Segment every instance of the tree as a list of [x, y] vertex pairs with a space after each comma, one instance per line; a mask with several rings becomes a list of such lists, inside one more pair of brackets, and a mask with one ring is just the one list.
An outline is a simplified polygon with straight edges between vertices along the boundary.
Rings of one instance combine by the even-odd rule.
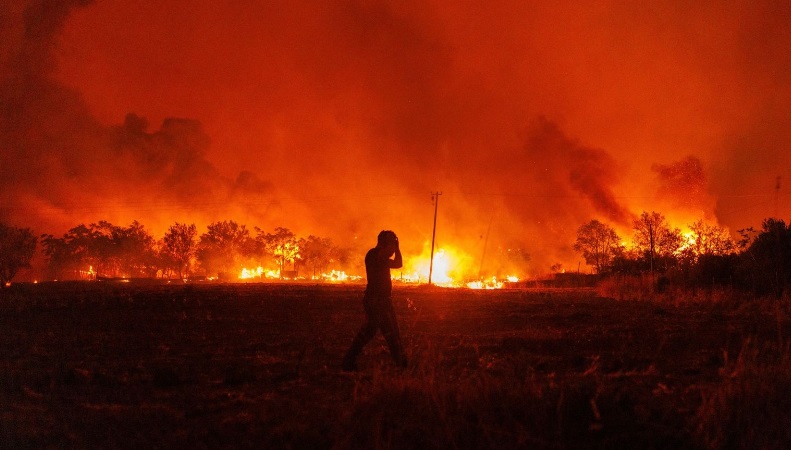
[[336, 258], [336, 249], [333, 244], [331, 239], [311, 235], [306, 239], [300, 239], [297, 244], [303, 263], [312, 267], [312, 275], [315, 279], [317, 272], [321, 273], [326, 272], [328, 267]]
[[113, 239], [113, 235], [117, 228], [108, 221], [101, 221], [89, 225], [89, 232], [85, 237], [87, 240], [87, 245], [95, 259], [95, 269], [97, 276], [114, 276], [119, 273], [121, 264], [121, 259], [118, 254], [117, 246]]
[[731, 253], [735, 250], [736, 245], [724, 228], [719, 226], [706, 224], [702, 219], [695, 222], [689, 226], [692, 233], [690, 237], [692, 242], [691, 246], [696, 256], [711, 255], [722, 255]]
[[269, 253], [275, 256], [279, 266], [280, 276], [282, 279], [285, 263], [293, 263], [295, 271], [297, 262], [300, 258], [300, 253], [299, 244], [295, 234], [287, 228], [280, 227], [276, 227], [273, 233], [264, 233], [263, 230], [258, 229], [258, 234], [257, 239], [262, 242]]
[[74, 272], [74, 278], [80, 279], [84, 276], [94, 277], [99, 271], [100, 254], [97, 243], [98, 235], [96, 231], [83, 224], [81, 224], [67, 231], [61, 238], [57, 238], [52, 235], [43, 235], [44, 253], [48, 259], [50, 274], [54, 278], [59, 279], [65, 276], [66, 272]]
[[77, 278], [83, 278], [85, 274], [89, 276], [121, 276], [128, 277], [145, 275], [150, 277], [158, 265], [153, 238], [138, 221], [134, 221], [127, 227], [120, 227], [106, 221], [100, 221], [87, 226], [81, 224], [69, 230], [60, 239], [50, 235], [43, 236], [44, 253], [48, 258], [48, 263], [51, 274], [54, 278], [61, 278], [66, 271], [73, 271]]
[[577, 232], [577, 238], [573, 248], [582, 254], [586, 261], [586, 264], [593, 266], [598, 274], [605, 273], [611, 269], [614, 258], [618, 255], [622, 253], [622, 246], [620, 243], [620, 239], [613, 228], [596, 220], [591, 220], [590, 222], [580, 227]]
[[748, 248], [740, 257], [739, 276], [747, 283], [760, 295], [772, 293], [779, 297], [783, 294], [784, 290], [791, 282], [791, 227], [787, 226], [783, 220], [770, 218], [764, 221], [762, 231], [757, 235]]
[[180, 279], [184, 279], [189, 275], [191, 264], [196, 255], [197, 245], [196, 239], [197, 233], [197, 227], [193, 224], [187, 225], [176, 222], [175, 225], [171, 226], [163, 237], [162, 246], [162, 253], [173, 262], [176, 268]]
[[649, 261], [649, 269], [652, 273], [657, 268], [665, 268], [673, 261], [683, 242], [680, 230], [677, 228], [671, 228], [664, 216], [656, 212], [643, 212], [639, 218], [635, 220], [634, 225], [635, 234], [634, 243], [639, 252], [645, 255]]
[[151, 276], [156, 273], [157, 259], [154, 246], [155, 242], [153, 237], [147, 232], [142, 224], [135, 220], [129, 227], [111, 227], [110, 232], [112, 257], [117, 259], [121, 275], [132, 277], [142, 275]]
[[53, 279], [61, 279], [67, 270], [79, 270], [75, 267], [70, 267], [72, 261], [69, 249], [64, 238], [57, 238], [51, 235], [42, 235], [43, 252], [47, 259], [48, 278]]
[[37, 246], [38, 239], [29, 228], [19, 228], [10, 226], [0, 223], [0, 287], [4, 286], [11, 281], [21, 268], [29, 267]]
[[251, 239], [245, 225], [240, 225], [233, 221], [214, 222], [207, 227], [208, 231], [201, 236], [196, 251], [196, 257], [202, 268], [208, 272], [224, 273], [240, 269], [239, 261], [250, 252], [251, 244]]

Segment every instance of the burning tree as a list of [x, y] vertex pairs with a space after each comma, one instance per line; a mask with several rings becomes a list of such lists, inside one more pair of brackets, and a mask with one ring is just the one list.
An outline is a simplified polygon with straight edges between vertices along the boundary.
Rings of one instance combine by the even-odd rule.
[[331, 239], [311, 235], [304, 239], [298, 240], [298, 247], [300, 250], [301, 260], [307, 265], [312, 267], [312, 274], [315, 279], [317, 273], [321, 273], [326, 272], [328, 267], [332, 263], [336, 256], [337, 251], [333, 244]]
[[708, 224], [701, 219], [687, 226], [690, 232], [684, 234], [685, 241], [678, 257], [678, 274], [685, 283], [696, 286], [709, 287], [719, 284], [733, 283], [737, 258], [735, 254], [736, 245], [726, 230], [720, 226]]
[[680, 249], [683, 242], [681, 231], [677, 228], [671, 228], [663, 215], [657, 212], [643, 212], [640, 217], [634, 221], [634, 228], [635, 232], [634, 241], [636, 250], [648, 259], [649, 269], [652, 273], [656, 268], [666, 269]]
[[0, 223], [0, 287], [4, 286], [11, 281], [17, 273], [19, 269], [30, 266], [30, 262], [35, 253], [38, 239], [29, 228], [19, 228], [10, 226]]
[[263, 245], [267, 252], [275, 257], [279, 266], [280, 276], [282, 279], [284, 268], [286, 263], [290, 263], [294, 264], [294, 270], [296, 273], [296, 266], [297, 262], [300, 258], [300, 253], [299, 242], [293, 232], [286, 228], [280, 227], [276, 227], [273, 233], [266, 233], [262, 230], [257, 228], [258, 232], [256, 240]]
[[74, 272], [74, 278], [92, 277], [97, 273], [94, 268], [98, 269], [99, 265], [98, 235], [95, 231], [83, 224], [81, 224], [67, 231], [61, 238], [57, 238], [52, 235], [44, 235], [42, 242], [44, 246], [44, 253], [47, 257], [50, 275], [57, 279], [63, 278], [66, 272]]
[[78, 254], [84, 251], [84, 256], [91, 264], [95, 269], [96, 276], [110, 276], [116, 274], [119, 269], [120, 260], [117, 257], [117, 251], [113, 247], [113, 239], [112, 235], [114, 226], [109, 221], [99, 221], [101, 222], [91, 224], [86, 229], [83, 224], [75, 228], [76, 234], [75, 238], [72, 242], [78, 245], [75, 248]]
[[582, 254], [586, 261], [586, 264], [593, 266], [598, 274], [607, 272], [612, 266], [614, 258], [622, 253], [623, 248], [620, 243], [620, 239], [613, 228], [596, 220], [591, 220], [590, 222], [580, 227], [577, 232], [577, 238], [573, 248]]
[[194, 224], [188, 225], [176, 222], [175, 225], [171, 226], [162, 239], [161, 251], [163, 255], [177, 270], [179, 278], [183, 279], [189, 275], [192, 262], [195, 257], [197, 248], [197, 229]]
[[724, 228], [719, 226], [706, 224], [702, 219], [695, 222], [689, 226], [692, 233], [689, 237], [690, 241], [690, 246], [696, 257], [711, 255], [722, 255], [732, 253], [735, 249], [736, 245]]
[[49, 269], [56, 278], [63, 276], [65, 271], [73, 271], [78, 278], [101, 276], [131, 276], [150, 275], [156, 271], [157, 261], [153, 238], [139, 222], [135, 221], [128, 227], [115, 226], [106, 220], [88, 225], [81, 224], [71, 229], [60, 238], [49, 235], [43, 236], [44, 253], [48, 257]]
[[201, 236], [196, 251], [196, 257], [202, 268], [208, 272], [222, 274], [238, 270], [242, 257], [251, 255], [253, 248], [253, 242], [245, 225], [240, 225], [233, 221], [222, 221], [208, 225], [208, 231]]

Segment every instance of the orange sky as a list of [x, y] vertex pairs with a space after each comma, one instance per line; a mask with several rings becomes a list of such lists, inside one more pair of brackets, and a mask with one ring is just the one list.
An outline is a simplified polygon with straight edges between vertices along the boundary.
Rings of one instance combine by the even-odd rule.
[[371, 242], [380, 228], [394, 228], [417, 252], [431, 233], [431, 190], [441, 190], [438, 242], [463, 246], [475, 257], [484, 246], [526, 248], [538, 273], [557, 261], [573, 267], [580, 258], [571, 248], [577, 227], [594, 218], [611, 223], [628, 236], [630, 217], [646, 210], [658, 210], [682, 226], [701, 217], [735, 229], [760, 225], [762, 219], [777, 214], [789, 218], [791, 112], [791, 3], [780, 1], [705, 2], [661, 1], [647, 5], [625, 2], [496, 1], [484, 3], [437, 1], [228, 2], [150, 1], [12, 1], [0, 8], [0, 41], [3, 85], [0, 130], [3, 200], [0, 219], [56, 234], [80, 223], [106, 219], [125, 225], [135, 218], [159, 233], [171, 222], [233, 220], [267, 229], [285, 225], [300, 234], [328, 235], [340, 243], [357, 235]]

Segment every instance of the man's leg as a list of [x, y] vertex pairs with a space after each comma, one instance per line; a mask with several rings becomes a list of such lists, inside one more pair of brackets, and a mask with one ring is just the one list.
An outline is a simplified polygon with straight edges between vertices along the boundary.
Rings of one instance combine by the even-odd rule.
[[384, 337], [388, 345], [391, 354], [396, 364], [400, 367], [407, 367], [407, 362], [401, 342], [399, 329], [391, 299], [386, 301], [383, 301], [381, 305], [379, 322]]
[[372, 340], [376, 333], [378, 328], [377, 318], [375, 316], [374, 311], [371, 307], [370, 302], [366, 299], [364, 302], [366, 317], [366, 321], [358, 332], [353, 341], [343, 360], [342, 367], [344, 371], [353, 371], [357, 369], [356, 362], [357, 358], [366, 344]]

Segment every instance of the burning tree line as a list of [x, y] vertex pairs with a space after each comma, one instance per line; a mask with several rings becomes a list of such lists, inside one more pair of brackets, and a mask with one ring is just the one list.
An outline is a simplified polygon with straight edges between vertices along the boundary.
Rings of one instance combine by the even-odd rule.
[[645, 273], [658, 274], [660, 283], [672, 283], [690, 287], [702, 287], [727, 286], [750, 289], [761, 295], [771, 294], [782, 295], [787, 286], [791, 286], [791, 224], [787, 225], [782, 219], [768, 218], [763, 221], [761, 231], [750, 228], [739, 230], [740, 239], [735, 242], [725, 228], [699, 220], [689, 225], [687, 233], [671, 226], [660, 212], [643, 212], [633, 223], [634, 236], [630, 246], [621, 239], [612, 227], [597, 220], [592, 220], [578, 229], [574, 249], [582, 254], [587, 264], [591, 265], [599, 275], [637, 275]]
[[[300, 269], [309, 271], [308, 278], [315, 278], [331, 270], [341, 273], [350, 264], [352, 251], [335, 245], [330, 239], [311, 235], [301, 239], [287, 228], [277, 227], [271, 233], [255, 227], [255, 236], [245, 226], [232, 221], [213, 222], [199, 237], [196, 226], [178, 223], [171, 226], [161, 239], [157, 240], [137, 220], [124, 227], [101, 221], [88, 225], [80, 224], [59, 237], [45, 234], [40, 237], [46, 264], [46, 279], [89, 279], [101, 277], [136, 278], [172, 278], [185, 279], [193, 276], [239, 278], [247, 266], [247, 276], [294, 278]], [[750, 228], [739, 230], [740, 239], [735, 242], [724, 228], [700, 220], [689, 225], [686, 232], [671, 226], [662, 214], [643, 212], [633, 223], [634, 236], [631, 243], [622, 240], [611, 226], [594, 219], [578, 228], [574, 247], [599, 276], [656, 274], [661, 283], [692, 287], [728, 286], [753, 290], [760, 295], [782, 295], [791, 282], [791, 225], [774, 218], [764, 219], [761, 230]], [[21, 268], [28, 267], [36, 251], [39, 239], [30, 228], [18, 228], [0, 223], [0, 287], [9, 283]]]
[[[260, 277], [264, 266], [274, 277], [295, 276], [300, 267], [308, 269], [314, 276], [331, 268], [337, 269], [347, 265], [349, 250], [334, 245], [331, 239], [311, 235], [306, 238], [299, 238], [288, 228], [278, 227], [271, 233], [255, 227], [255, 237], [245, 226], [232, 221], [218, 221], [207, 226], [207, 231], [199, 236], [195, 224], [174, 223], [159, 241], [139, 222], [134, 221], [127, 227], [117, 226], [105, 220], [87, 226], [82, 224], [70, 229], [61, 237], [46, 234], [41, 237], [48, 279], [136, 278], [173, 278], [184, 279], [194, 276], [235, 278], [244, 266], [261, 267], [257, 272]], [[38, 239], [29, 228], [16, 228], [0, 224], [0, 237], [3, 259], [0, 263], [3, 267], [1, 278], [3, 285], [10, 281], [19, 269], [28, 266], [35, 252]]]

